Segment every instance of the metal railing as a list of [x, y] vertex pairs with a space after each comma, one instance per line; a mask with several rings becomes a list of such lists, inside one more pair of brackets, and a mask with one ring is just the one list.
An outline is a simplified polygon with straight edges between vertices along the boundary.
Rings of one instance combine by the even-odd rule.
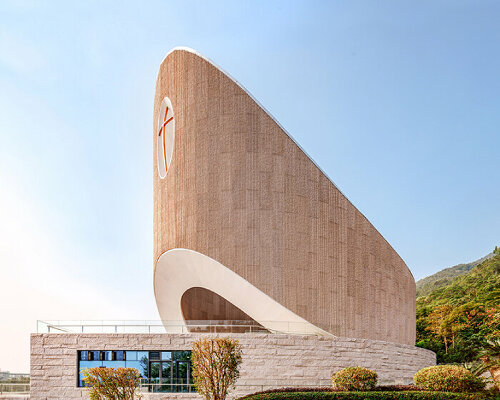
[[68, 320], [64, 321], [60, 320], [53, 320], [49, 321], [41, 320], [37, 320], [37, 333], [167, 333], [161, 321], [155, 321], [109, 320]]
[[[298, 388], [307, 388], [330, 387], [332, 384], [330, 379], [319, 379], [312, 383], [311, 380], [299, 380], [291, 378], [289, 379], [267, 381], [259, 381], [243, 383], [241, 384], [237, 383], [230, 391], [237, 393], [249, 393], [281, 388], [293, 387]], [[192, 383], [170, 383], [170, 380], [149, 379], [144, 379], [141, 381], [140, 390], [142, 392], [157, 393], [163, 392], [180, 393], [196, 392], [194, 385]]]
[[[263, 333], [286, 334], [317, 334], [311, 331], [310, 324], [304, 322], [270, 321], [262, 322], [262, 324], [249, 320], [199, 320], [177, 321], [134, 321], [120, 320], [98, 321], [83, 320], [65, 321], [47, 321], [37, 320], [37, 333], [144, 333], [148, 334], [157, 333]], [[264, 328], [264, 325], [269, 328]]]
[[140, 388], [140, 392], [159, 393], [165, 392], [174, 393], [184, 393], [195, 392], [194, 384], [186, 379], [153, 378], [148, 379], [141, 379]]
[[28, 394], [30, 391], [30, 384], [28, 383], [0, 383], [0, 394], [7, 394], [5, 393], [14, 394]]

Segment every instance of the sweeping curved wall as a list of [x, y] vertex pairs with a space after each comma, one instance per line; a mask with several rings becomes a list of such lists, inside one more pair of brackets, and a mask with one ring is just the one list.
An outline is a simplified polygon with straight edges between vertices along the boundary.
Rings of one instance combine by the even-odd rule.
[[[232, 282], [245, 282], [294, 315], [335, 336], [364, 338], [411, 344], [415, 342], [415, 281], [403, 260], [368, 220], [341, 192], [265, 109], [237, 82], [207, 59], [190, 49], [182, 48], [171, 51], [161, 64], [157, 79], [154, 103], [154, 254], [156, 297], [163, 320], [170, 319], [170, 311], [178, 318], [182, 294], [175, 286], [183, 282], [183, 289], [192, 284], [178, 280], [185, 276], [184, 270], [168, 260], [174, 249], [188, 249], [204, 255], [234, 274]], [[158, 173], [158, 129], [162, 100], [169, 98], [175, 114], [175, 138], [172, 158], [164, 179]], [[208, 303], [213, 309], [201, 303], [208, 294], [199, 295], [200, 315], [206, 315], [206, 319], [219, 318], [230, 293], [219, 287]], [[196, 315], [196, 289], [189, 292], [190, 309]], [[242, 310], [252, 318], [264, 318], [253, 309]], [[190, 273], [200, 286], [206, 278], [197, 278], [198, 271]], [[264, 319], [272, 321], [282, 314], [276, 311]], [[192, 272], [193, 267], [182, 261], [183, 268]], [[237, 290], [241, 283], [230, 283]], [[176, 298], [168, 292], [175, 290]], [[268, 303], [262, 300], [262, 309]]]

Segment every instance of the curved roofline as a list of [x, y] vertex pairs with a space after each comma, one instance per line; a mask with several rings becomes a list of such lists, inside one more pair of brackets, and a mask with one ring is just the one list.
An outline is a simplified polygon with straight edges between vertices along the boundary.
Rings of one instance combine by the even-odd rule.
[[202, 54], [195, 50], [191, 48], [183, 46], [178, 46], [170, 50], [164, 58], [162, 64], [168, 56], [172, 53], [176, 51], [184, 51], [192, 53], [203, 59], [209, 63], [228, 77], [235, 83], [262, 109], [268, 114], [271, 118], [287, 135], [297, 146], [330, 181], [341, 193], [350, 203], [354, 205], [341, 190], [330, 177], [314, 160], [274, 116], [271, 112], [267, 109], [252, 95], [250, 91], [245, 88], [242, 84], [225, 70], [208, 58]]
[[[164, 62], [169, 55], [176, 51], [185, 51], [194, 54], [207, 62], [231, 79], [236, 84], [262, 109], [267, 113], [267, 114], [282, 130], [309, 159], [318, 169], [333, 185], [356, 210], [373, 226], [371, 222], [354, 204], [342, 191], [331, 178], [315, 161], [305, 150], [283, 126], [266, 107], [263, 106], [241, 83], [225, 70], [214, 62], [194, 49], [186, 46], [176, 46], [167, 53], [163, 59], [160, 65]], [[400, 255], [380, 232], [377, 228], [374, 227], [376, 230], [386, 242], [395, 252], [403, 262], [407, 268], [415, 282], [414, 275], [406, 263]]]

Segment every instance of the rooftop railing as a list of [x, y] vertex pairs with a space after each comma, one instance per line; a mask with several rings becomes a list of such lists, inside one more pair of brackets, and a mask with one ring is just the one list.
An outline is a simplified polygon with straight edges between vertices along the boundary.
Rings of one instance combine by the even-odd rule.
[[[309, 323], [278, 321], [270, 321], [259, 323], [249, 320], [199, 320], [177, 321], [146, 321], [117, 320], [99, 321], [85, 320], [63, 321], [45, 321], [39, 320], [37, 323], [37, 333], [144, 333], [148, 334], [153, 333], [263, 333], [286, 334], [312, 334]], [[268, 326], [264, 329], [262, 325]]]
[[0, 383], [0, 394], [7, 394], [5, 393], [14, 394], [28, 394], [30, 391], [30, 384], [28, 383]]

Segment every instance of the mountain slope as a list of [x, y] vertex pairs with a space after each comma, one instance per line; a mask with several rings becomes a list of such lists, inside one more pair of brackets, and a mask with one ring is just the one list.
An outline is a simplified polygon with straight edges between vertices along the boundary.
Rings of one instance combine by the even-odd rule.
[[450, 284], [453, 280], [456, 277], [467, 273], [475, 267], [485, 261], [496, 255], [492, 252], [478, 260], [464, 264], [459, 264], [442, 270], [434, 274], [424, 278], [416, 282], [416, 297], [425, 296], [434, 290], [435, 290]]
[[432, 290], [427, 294], [417, 298], [417, 346], [433, 350], [437, 355], [438, 363], [461, 363], [471, 361], [477, 357], [479, 348], [488, 340], [500, 338], [500, 249], [496, 248], [492, 256], [481, 263], [468, 272], [451, 279], [450, 283]]
[[479, 303], [492, 303], [496, 301], [497, 306], [500, 302], [499, 292], [500, 286], [500, 252], [498, 253], [492, 253], [492, 256], [465, 274], [453, 278], [449, 284], [432, 290], [428, 295], [420, 297], [417, 301], [417, 305], [437, 306], [444, 304], [449, 304], [454, 306], [458, 306], [473, 301]]

